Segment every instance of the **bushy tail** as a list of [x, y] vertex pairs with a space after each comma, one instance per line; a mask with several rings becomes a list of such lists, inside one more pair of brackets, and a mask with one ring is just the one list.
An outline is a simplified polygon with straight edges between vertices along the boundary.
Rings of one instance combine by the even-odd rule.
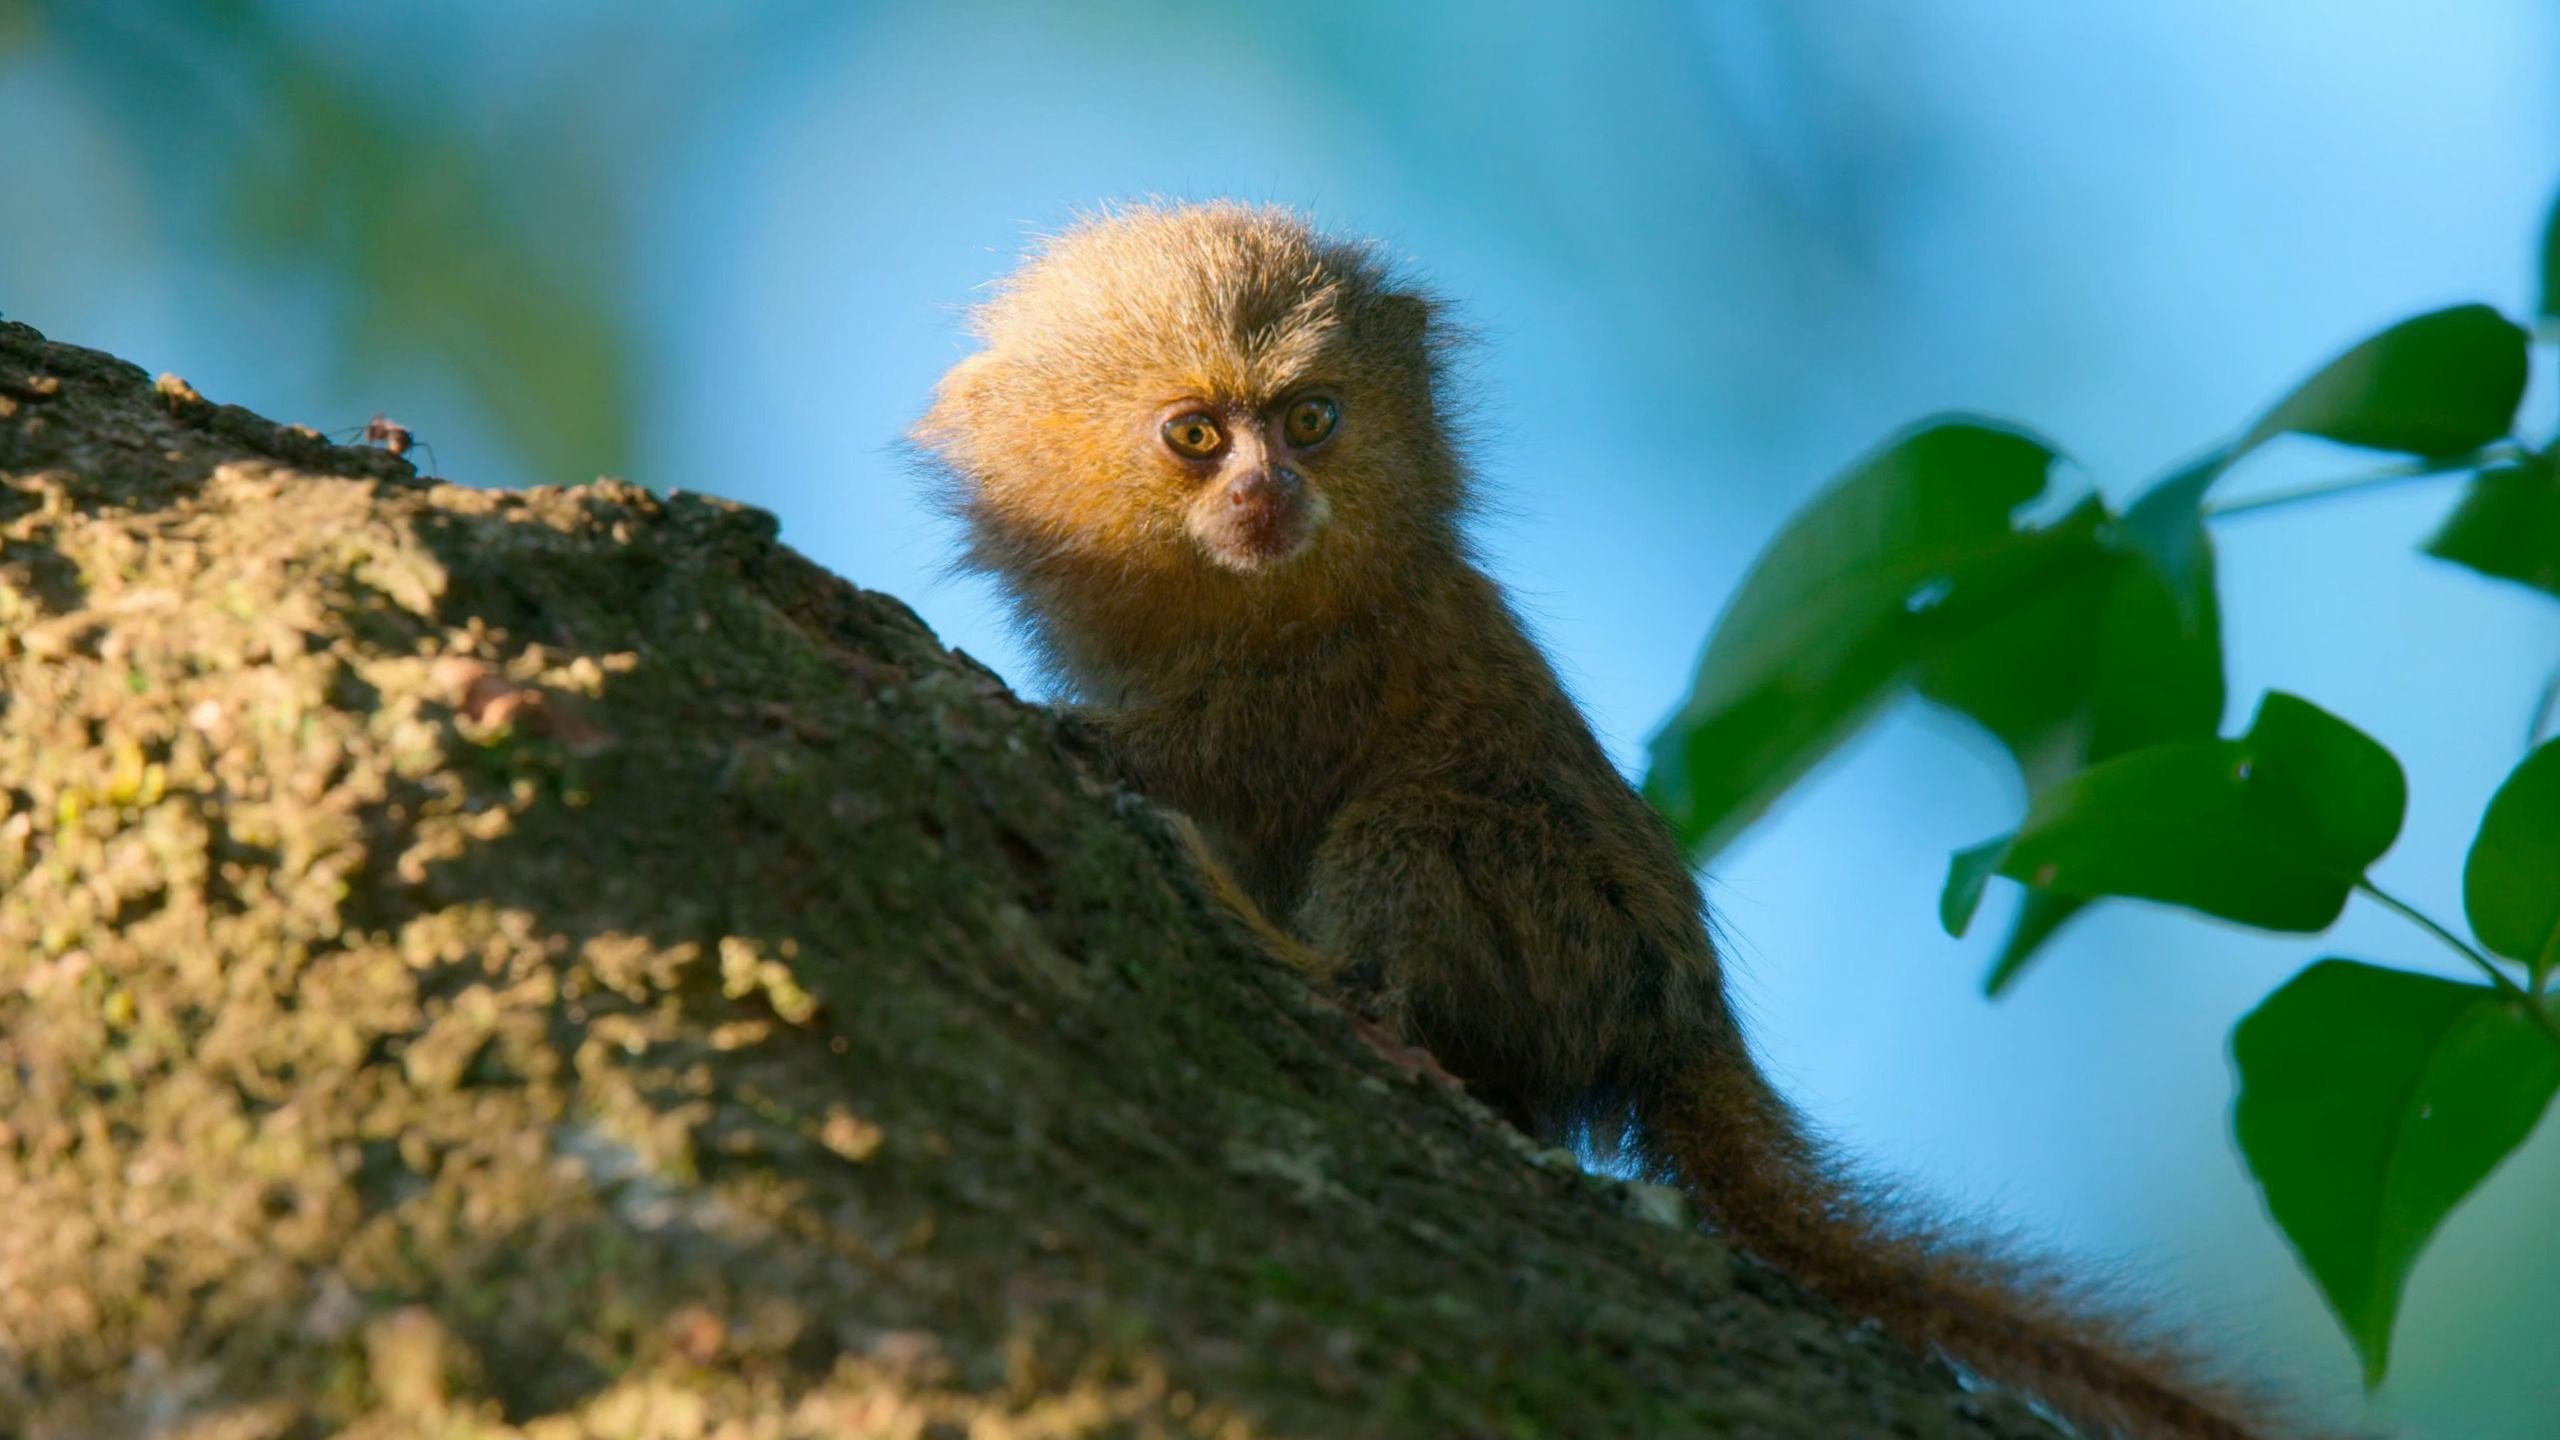
[[1830, 1157], [1753, 1066], [1737, 1035], [1731, 1044], [1706, 1047], [1699, 1067], [1671, 1084], [1642, 1108], [1649, 1157], [1687, 1190], [1718, 1230], [1848, 1310], [1873, 1319], [1909, 1343], [1933, 1348], [1974, 1371], [2039, 1400], [2092, 1435], [2139, 1440], [2309, 1440], [2271, 1417], [2264, 1401], [2237, 1385], [2214, 1378], [2196, 1358], [2102, 1309], [2048, 1267], [1949, 1234], [1944, 1226], [1908, 1218], [1892, 1199], [1841, 1177]]

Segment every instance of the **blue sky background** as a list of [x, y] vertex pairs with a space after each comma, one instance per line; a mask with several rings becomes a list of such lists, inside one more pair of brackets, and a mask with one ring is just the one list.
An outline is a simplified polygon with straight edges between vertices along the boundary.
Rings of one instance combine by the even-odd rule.
[[[945, 638], [1017, 677], [1024, 668], [982, 585], [939, 579], [949, 541], [891, 447], [964, 343], [956, 313], [1039, 231], [1110, 197], [1236, 195], [1295, 204], [1410, 255], [1478, 328], [1479, 466], [1501, 502], [1485, 547], [1625, 765], [1679, 700], [1711, 620], [1761, 545], [1831, 472], [1913, 418], [1955, 408], [2022, 420], [2061, 443], [2113, 495], [2224, 434], [2327, 355], [2402, 315], [2465, 299], [2526, 308], [2530, 248], [2560, 180], [2560, 11], [2537, 2], [2038, 5], [1971, 0], [1710, 0], [1575, 7], [1488, 4], [759, 6], [444, 5], [428, 19], [351, 3], [236, 7], [259, 23], [208, 44], [181, 7], [0, 4], [0, 131], [9, 220], [0, 226], [0, 313], [187, 377], [213, 398], [332, 428], [386, 409], [434, 443], [443, 471], [471, 483], [579, 482], [601, 468], [772, 509], [788, 541], [840, 574], [909, 599]], [[1875, 1164], [2164, 1293], [2281, 1376], [2356, 1414], [2352, 1357], [2263, 1213], [2229, 1142], [2231, 1023], [2321, 953], [2438, 967], [2423, 936], [2361, 909], [2325, 940], [2266, 938], [2131, 904], [2099, 911], [1996, 1006], [1976, 988], [1998, 926], [1954, 942], [1934, 922], [1944, 855], [2009, 827], [2022, 800], [1996, 748], [1957, 720], [1899, 709], [1715, 864], [1710, 884], [1767, 1060], [1793, 1095]], [[2235, 725], [2270, 686], [2303, 693], [2390, 744], [2412, 774], [2411, 820], [2380, 878], [2442, 917], [2459, 915], [2459, 858], [2560, 650], [2560, 610], [2412, 552], [2454, 494], [2441, 482], [2220, 527]], [[2453, 1217], [2417, 1270], [2376, 1421], [2463, 1440], [2560, 1434], [2560, 1140], [2547, 1130]], [[320, 77], [411, 145], [388, 184], [428, 233], [481, 226], [520, 294], [590, 297], [611, 351], [538, 371], [520, 394], [586, 418], [543, 444], [471, 366], [481, 312], [402, 292], [414, 272], [336, 234], [375, 195], [307, 162], [282, 75]], [[2370, 463], [2300, 443], [2236, 476], [2230, 493]], [[225, 68], [244, 32], [283, 70]], [[2527, 412], [2546, 431], [2556, 406], [2546, 372]]]

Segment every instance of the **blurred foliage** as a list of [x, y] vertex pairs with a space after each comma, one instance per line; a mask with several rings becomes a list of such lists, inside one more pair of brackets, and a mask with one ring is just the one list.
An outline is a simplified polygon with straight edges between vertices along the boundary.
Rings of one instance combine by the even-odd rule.
[[[2483, 305], [2425, 313], [2386, 329], [2324, 365], [2238, 434], [2154, 483], [2119, 517], [2092, 495], [2041, 526], [2014, 518], [2043, 495], [2054, 446], [1967, 419], [1933, 423], [1851, 468], [1784, 528], [1716, 623], [1689, 700], [1654, 740], [1647, 792], [1696, 854], [1719, 848], [1906, 689], [1974, 719], [2010, 749], [2030, 795], [2019, 829], [1953, 856], [1941, 901], [1942, 924], [1962, 934], [1996, 874], [2022, 883], [2027, 895], [1987, 983], [2000, 992], [2077, 909], [2101, 898], [2142, 898], [2277, 932], [2324, 932], [2358, 893], [2408, 919], [2483, 976], [2472, 984], [2332, 957], [2277, 990], [2235, 1032], [2237, 1139], [2270, 1210], [2356, 1346], [2369, 1385], [2382, 1381], [2405, 1279], [2437, 1226], [2532, 1131], [2560, 1086], [2560, 1028], [2551, 981], [2560, 964], [2560, 739], [2534, 747], [2490, 803], [2464, 867], [2464, 908], [2477, 945], [2376, 886], [2368, 872], [2400, 833], [2409, 793], [2402, 765], [2382, 744], [2302, 698], [2271, 692], [2244, 734], [2215, 740], [2225, 692], [2210, 521], [2438, 475], [2468, 474], [2468, 488], [2426, 553], [2560, 596], [2560, 462], [2514, 433], [2532, 359], [2527, 330]], [[2385, 469], [2217, 505], [2210, 492], [2254, 451], [2285, 433], [2412, 457]], [[2560, 208], [2542, 254], [2546, 315], [2560, 292]]]
[[242, 267], [327, 289], [328, 332], [312, 339], [362, 385], [415, 379], [420, 364], [452, 380], [544, 480], [567, 484], [626, 469], [632, 452], [635, 379], [626, 313], [627, 234], [604, 169], [618, 142], [570, 91], [542, 91], [499, 123], [466, 132], [418, 96], [399, 48], [362, 42], [331, 47], [252, 0], [95, 4], [79, 0], [29, 0], [0, 6], [0, 44], [49, 46], [93, 93], [146, 174], [169, 229], [231, 252]]

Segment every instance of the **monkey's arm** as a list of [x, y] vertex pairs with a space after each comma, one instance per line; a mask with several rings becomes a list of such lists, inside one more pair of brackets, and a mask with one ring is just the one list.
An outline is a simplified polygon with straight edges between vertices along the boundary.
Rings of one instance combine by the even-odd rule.
[[1318, 848], [1293, 929], [1316, 950], [1348, 959], [1341, 979], [1355, 1000], [1403, 1039], [1426, 1049], [1483, 1100], [1525, 1130], [1552, 1141], [1576, 1093], [1596, 1077], [1620, 1031], [1617, 996], [1592, 993], [1593, 983], [1613, 991], [1650, 969], [1630, 914], [1608, 902], [1593, 869], [1606, 861], [1575, 841], [1549, 805], [1493, 798], [1452, 785], [1411, 783], [1376, 792], [1344, 808]]

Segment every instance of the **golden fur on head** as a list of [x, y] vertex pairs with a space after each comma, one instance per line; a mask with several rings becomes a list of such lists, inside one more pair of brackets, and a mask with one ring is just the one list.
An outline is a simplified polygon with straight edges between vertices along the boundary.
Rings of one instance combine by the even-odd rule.
[[[1431, 301], [1401, 278], [1371, 244], [1329, 237], [1286, 209], [1219, 202], [1194, 205], [1141, 205], [1096, 215], [1051, 238], [971, 316], [984, 348], [951, 371], [913, 437], [945, 473], [947, 503], [969, 526], [968, 565], [1004, 575], [1028, 628], [1066, 673], [1083, 679], [1136, 670], [1234, 638], [1264, 645], [1274, 628], [1305, 631], [1354, 607], [1392, 602], [1397, 575], [1416, 565], [1437, 572], [1453, 560], [1467, 494], [1449, 438], [1444, 376], [1448, 337]], [[1293, 468], [1303, 480], [1306, 544], [1267, 568], [1240, 568], [1196, 539], [1203, 476], [1169, 455], [1157, 431], [1169, 408], [1191, 402], [1242, 421], [1319, 389], [1342, 407], [1338, 433]], [[1085, 636], [1109, 636], [1116, 654], [1059, 654]]]

